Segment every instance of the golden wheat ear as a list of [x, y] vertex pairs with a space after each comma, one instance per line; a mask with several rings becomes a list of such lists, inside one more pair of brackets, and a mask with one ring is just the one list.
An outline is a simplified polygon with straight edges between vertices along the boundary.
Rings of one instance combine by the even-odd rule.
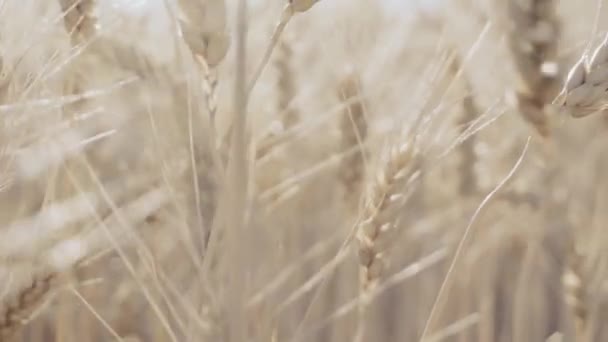
[[412, 191], [409, 187], [418, 177], [420, 173], [420, 157], [418, 149], [414, 141], [408, 140], [390, 147], [387, 156], [374, 178], [365, 198], [365, 206], [360, 223], [356, 226], [356, 238], [358, 249], [360, 286], [359, 313], [357, 340], [361, 341], [365, 340], [365, 325], [368, 308], [375, 289], [379, 284], [386, 265], [388, 249], [395, 238], [399, 224], [396, 213], [402, 207]]

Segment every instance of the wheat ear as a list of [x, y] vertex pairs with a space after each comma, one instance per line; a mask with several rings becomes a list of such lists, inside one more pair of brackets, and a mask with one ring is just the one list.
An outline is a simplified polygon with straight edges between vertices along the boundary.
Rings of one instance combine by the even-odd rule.
[[29, 285], [22, 288], [8, 298], [3, 300], [0, 306], [0, 342], [8, 342], [20, 329], [30, 318], [32, 314], [39, 306], [50, 291], [57, 278], [57, 274], [52, 273], [34, 276]]
[[30, 318], [31, 314], [42, 302], [63, 273], [77, 267], [84, 259], [109, 248], [112, 244], [107, 239], [107, 234], [112, 235], [115, 240], [119, 235], [121, 244], [131, 240], [120, 224], [120, 220], [126, 220], [135, 225], [141, 224], [147, 219], [155, 214], [162, 207], [168, 203], [169, 199], [168, 191], [163, 188], [151, 190], [131, 201], [118, 212], [111, 214], [98, 226], [57, 243], [45, 251], [42, 260], [46, 263], [32, 277], [31, 281], [27, 284], [19, 287], [9, 295], [0, 298], [0, 342], [9, 341], [11, 336], [15, 334], [26, 322]]
[[212, 141], [215, 147], [217, 143], [215, 132], [215, 120], [217, 113], [217, 92], [219, 81], [216, 67], [224, 60], [230, 46], [230, 38], [226, 28], [226, 5], [224, 0], [209, 0], [201, 3], [193, 0], [180, 0], [179, 4], [186, 19], [179, 19], [179, 25], [184, 41], [195, 57], [203, 72], [203, 91], [213, 133]]
[[519, 80], [515, 100], [517, 108], [525, 120], [534, 126], [540, 135], [547, 137], [550, 133], [550, 120], [547, 108], [559, 90], [560, 85], [559, 74], [559, 67], [556, 61], [557, 49], [557, 43], [560, 32], [560, 28], [553, 0], [508, 0], [508, 6], [509, 24], [508, 43], [516, 68]]
[[[227, 28], [226, 4], [224, 0], [207, 0], [203, 1], [191, 0], [179, 0], [182, 17], [178, 19], [179, 26], [184, 42], [190, 50], [202, 73], [202, 90], [209, 119], [208, 142], [212, 150], [196, 153], [197, 149], [192, 138], [190, 142], [192, 168], [194, 173], [193, 184], [198, 219], [200, 223], [208, 226], [203, 243], [205, 250], [211, 233], [217, 202], [216, 187], [220, 182], [215, 178], [221, 178], [224, 172], [225, 163], [222, 159], [221, 153], [228, 151], [221, 149], [217, 134], [216, 119], [218, 111], [218, 90], [219, 86], [218, 67], [227, 55], [231, 43]], [[192, 113], [189, 113], [189, 130], [190, 137], [194, 136], [192, 120]], [[206, 194], [202, 197], [200, 193]]]
[[357, 238], [362, 277], [362, 289], [368, 290], [375, 286], [381, 273], [383, 264], [383, 250], [386, 242], [382, 238], [387, 237], [395, 225], [395, 211], [403, 202], [405, 195], [403, 186], [419, 175], [419, 165], [417, 152], [411, 141], [394, 147], [390, 150], [388, 158], [377, 175], [375, 181], [367, 195], [367, 202], [363, 217], [357, 228]]
[[396, 211], [400, 209], [408, 196], [406, 185], [416, 179], [420, 170], [419, 156], [413, 140], [391, 147], [386, 160], [377, 174], [374, 182], [369, 190], [366, 199], [366, 204], [361, 222], [357, 227], [356, 238], [358, 245], [358, 253], [360, 269], [360, 296], [358, 329], [356, 339], [360, 341], [364, 340], [367, 309], [375, 288], [379, 282], [385, 265], [385, 255], [390, 241], [394, 239], [398, 222]]

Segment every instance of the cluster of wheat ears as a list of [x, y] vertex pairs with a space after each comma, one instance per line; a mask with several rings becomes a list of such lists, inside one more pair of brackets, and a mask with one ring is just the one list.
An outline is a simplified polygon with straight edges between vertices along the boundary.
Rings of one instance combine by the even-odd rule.
[[336, 0], [247, 1], [243, 0], [0, 0], [0, 341], [422, 341], [488, 341], [608, 341], [608, 283], [603, 273], [608, 270], [608, 180], [608, 89], [608, 13], [600, 0], [486, 0], [402, 1]]

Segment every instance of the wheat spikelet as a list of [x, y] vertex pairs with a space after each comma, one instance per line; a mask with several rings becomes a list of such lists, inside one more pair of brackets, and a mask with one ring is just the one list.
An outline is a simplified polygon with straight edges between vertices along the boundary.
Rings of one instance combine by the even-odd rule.
[[560, 28], [553, 0], [509, 0], [508, 4], [509, 26], [508, 38], [509, 47], [518, 73], [519, 83], [515, 99], [517, 108], [526, 120], [535, 127], [539, 134], [547, 137], [550, 133], [550, 118], [546, 107], [553, 99], [559, 89], [559, 67], [556, 61], [557, 47]]
[[361, 96], [360, 83], [354, 74], [350, 73], [339, 85], [339, 96], [345, 107], [344, 112], [340, 118], [341, 148], [342, 152], [347, 152], [353, 148], [357, 148], [357, 153], [346, 153], [341, 160], [340, 171], [340, 178], [345, 191], [345, 198], [352, 204], [356, 204], [360, 191], [359, 189], [363, 180], [365, 169], [363, 144], [367, 136], [367, 121], [364, 104], [360, 98]]
[[606, 93], [606, 89], [608, 85], [608, 34], [603, 41], [596, 49], [589, 60], [584, 56], [573, 66], [568, 75], [562, 94], [563, 95], [562, 106], [571, 116], [577, 118], [584, 117], [599, 111], [603, 111], [607, 108]]

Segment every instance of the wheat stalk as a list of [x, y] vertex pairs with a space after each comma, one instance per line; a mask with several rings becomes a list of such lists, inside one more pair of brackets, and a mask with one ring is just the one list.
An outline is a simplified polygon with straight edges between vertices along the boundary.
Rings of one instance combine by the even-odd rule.
[[557, 48], [557, 42], [559, 38], [560, 28], [553, 0], [508, 0], [509, 29], [507, 37], [509, 48], [515, 64], [519, 82], [518, 88], [514, 99], [518, 110], [526, 121], [533, 125], [539, 134], [547, 137], [550, 133], [550, 120], [547, 106], [554, 98], [560, 87], [559, 72], [559, 66], [556, 60]]

